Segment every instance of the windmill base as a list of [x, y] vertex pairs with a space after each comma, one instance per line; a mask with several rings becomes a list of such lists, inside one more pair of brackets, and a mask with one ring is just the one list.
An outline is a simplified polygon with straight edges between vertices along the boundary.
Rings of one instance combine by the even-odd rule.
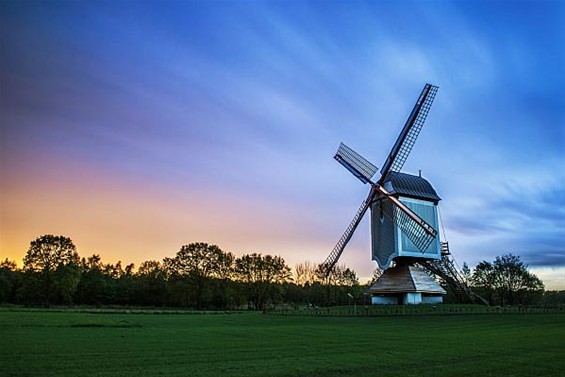
[[442, 287], [421, 268], [411, 265], [400, 265], [385, 270], [383, 274], [369, 289], [367, 293], [371, 295], [371, 303], [377, 305], [397, 305], [438, 304], [443, 302], [443, 295], [447, 293]]

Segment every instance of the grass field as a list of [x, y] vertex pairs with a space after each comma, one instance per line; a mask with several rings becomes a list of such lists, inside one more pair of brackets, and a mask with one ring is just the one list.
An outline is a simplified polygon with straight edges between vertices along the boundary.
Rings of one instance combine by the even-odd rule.
[[383, 317], [308, 317], [265, 315], [257, 313], [205, 315], [175, 314], [144, 314], [14, 310], [2, 309], [0, 313], [0, 376], [325, 376], [557, 376], [565, 374], [565, 314], [479, 315]]

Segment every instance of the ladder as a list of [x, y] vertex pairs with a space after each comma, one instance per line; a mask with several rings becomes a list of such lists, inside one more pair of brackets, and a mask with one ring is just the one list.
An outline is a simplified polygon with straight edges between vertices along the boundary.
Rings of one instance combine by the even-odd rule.
[[[449, 252], [448, 243], [444, 242], [441, 247], [442, 253], [440, 260], [426, 260], [419, 263], [430, 271], [444, 280], [456, 294], [460, 295], [467, 298], [473, 303], [478, 302], [488, 306], [488, 302], [483, 298], [472, 291], [460, 274], [455, 266], [455, 261]], [[446, 252], [444, 254], [444, 243]]]
[[449, 243], [447, 242], [442, 242], [440, 243], [441, 247], [441, 256], [448, 255], [450, 255], [449, 247]]

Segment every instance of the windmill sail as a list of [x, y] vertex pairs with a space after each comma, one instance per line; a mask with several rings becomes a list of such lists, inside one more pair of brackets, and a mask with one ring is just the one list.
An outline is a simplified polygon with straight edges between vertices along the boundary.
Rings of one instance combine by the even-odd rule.
[[426, 84], [421, 94], [405, 124], [399, 136], [381, 169], [381, 181], [385, 178], [389, 171], [400, 171], [413, 147], [416, 140], [423, 126], [438, 89], [438, 87], [430, 84]]
[[369, 182], [378, 169], [377, 167], [350, 148], [341, 142], [334, 158], [360, 180], [365, 184]]
[[322, 267], [327, 277], [331, 272], [338, 261], [346, 246], [368, 209], [375, 194], [375, 192], [372, 188], [368, 196], [362, 203], [351, 222], [346, 230], [323, 263]]

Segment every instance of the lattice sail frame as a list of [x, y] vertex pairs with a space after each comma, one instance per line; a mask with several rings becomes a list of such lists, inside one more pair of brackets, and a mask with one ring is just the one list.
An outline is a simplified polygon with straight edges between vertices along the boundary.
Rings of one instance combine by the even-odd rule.
[[377, 172], [378, 168], [370, 162], [343, 143], [341, 143], [334, 157], [335, 159], [365, 184], [369, 182], [376, 172]]
[[324, 262], [323, 261], [322, 267], [325, 271], [327, 276], [331, 272], [339, 259], [345, 248], [362, 219], [369, 208], [375, 194], [374, 188], [372, 189], [367, 197], [362, 203], [348, 227], [336, 244]]
[[404, 126], [381, 169], [381, 176], [379, 183], [384, 180], [389, 171], [399, 172], [403, 166], [409, 154], [413, 147], [426, 119], [434, 99], [438, 91], [438, 87], [430, 84], [426, 84], [406, 121]]
[[390, 170], [399, 173], [407, 159], [423, 126], [439, 87], [430, 85], [430, 89], [425, 99], [421, 105], [420, 110], [416, 118], [412, 127], [408, 133], [392, 165]]

